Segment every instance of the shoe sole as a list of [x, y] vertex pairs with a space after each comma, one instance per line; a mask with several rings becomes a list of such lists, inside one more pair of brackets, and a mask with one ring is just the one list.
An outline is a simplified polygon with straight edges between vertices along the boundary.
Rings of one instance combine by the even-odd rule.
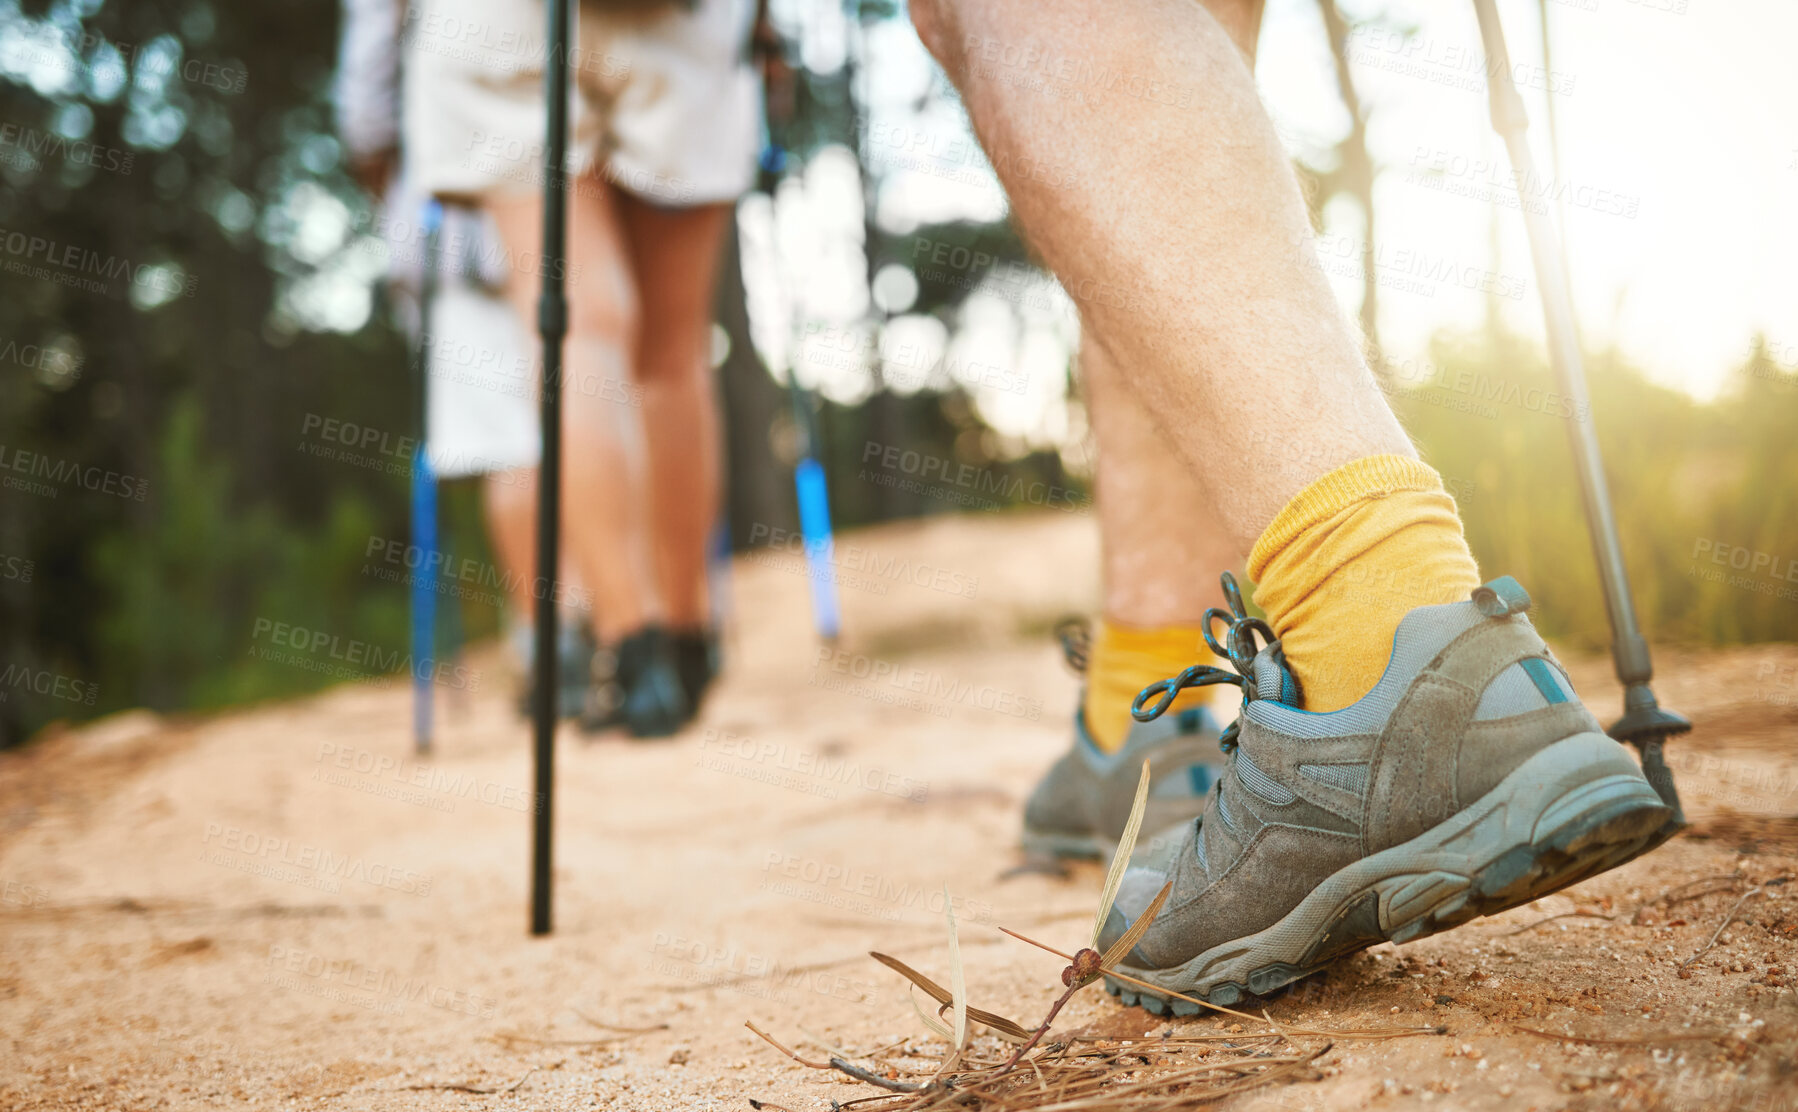
[[[1384, 941], [1405, 943], [1520, 905], [1625, 863], [1664, 841], [1663, 832], [1672, 814], [1622, 746], [1603, 734], [1585, 732], [1562, 740], [1534, 755], [1475, 803], [1412, 840], [1347, 865], [1324, 880], [1293, 910], [1265, 930], [1215, 947], [1178, 966], [1154, 971], [1120, 965], [1119, 971], [1169, 990], [1228, 1007], [1248, 996], [1265, 995], [1321, 969], [1338, 958]], [[1193, 1016], [1202, 1006], [1107, 977], [1107, 991], [1156, 1015]]]

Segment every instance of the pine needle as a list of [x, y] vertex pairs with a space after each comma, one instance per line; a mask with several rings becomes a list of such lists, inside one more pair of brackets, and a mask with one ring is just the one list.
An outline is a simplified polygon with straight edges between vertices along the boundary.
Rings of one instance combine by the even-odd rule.
[[952, 901], [947, 885], [943, 888], [948, 937], [951, 979], [951, 989], [954, 1012], [954, 1051], [958, 1053], [966, 1046], [968, 1026], [968, 1005], [964, 966], [962, 960]]

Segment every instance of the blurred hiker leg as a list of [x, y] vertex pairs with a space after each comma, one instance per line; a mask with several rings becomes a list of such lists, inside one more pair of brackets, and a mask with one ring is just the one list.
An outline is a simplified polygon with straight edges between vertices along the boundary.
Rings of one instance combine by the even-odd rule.
[[[1146, 685], [1174, 674], [1204, 654], [1201, 628], [1205, 609], [1225, 604], [1218, 582], [1221, 572], [1241, 569], [1247, 551], [1236, 546], [1218, 524], [1207, 494], [1099, 345], [1087, 345], [1079, 355], [1085, 402], [1099, 450], [1094, 497], [1101, 536], [1102, 615], [1093, 642], [1083, 701], [1086, 725], [1094, 744], [1107, 753], [1121, 747], [1129, 730], [1131, 701]], [[1263, 0], [1211, 0], [1206, 5], [1252, 65]], [[1182, 695], [1170, 711], [1206, 702], [1206, 693], [1195, 691]], [[1170, 504], [1188, 508], [1179, 513], [1165, 512]]]
[[678, 630], [696, 630], [708, 624], [707, 544], [718, 517], [720, 501], [720, 419], [710, 360], [712, 296], [725, 222], [734, 210], [728, 203], [678, 208], [661, 207], [617, 191], [626, 254], [640, 300], [634, 373], [639, 386], [647, 445], [650, 538], [668, 625]]
[[[1130, 704], [1143, 687], [1178, 672], [1205, 655], [1202, 626], [1205, 609], [1224, 605], [1218, 574], [1241, 568], [1245, 555], [1216, 521], [1209, 494], [1175, 453], [1163, 432], [1101, 349], [1094, 344], [1081, 350], [1081, 369], [1087, 407], [1098, 447], [1094, 496], [1101, 535], [1102, 613], [1091, 650], [1083, 702], [1087, 730], [1098, 748], [1109, 753], [1122, 745], [1131, 725]], [[1172, 710], [1205, 703], [1209, 693], [1197, 690], [1183, 694]]]
[[[595, 178], [583, 176], [570, 183], [567, 274], [569, 325], [564, 352], [564, 432], [562, 513], [567, 549], [584, 583], [593, 591], [593, 628], [601, 644], [613, 644], [655, 620], [660, 612], [654, 580], [649, 570], [641, 497], [641, 433], [628, 374], [628, 355], [634, 338], [636, 297], [626, 269], [610, 189]], [[541, 199], [533, 193], [498, 191], [485, 200], [514, 262], [541, 257]], [[511, 299], [534, 334], [540, 281], [535, 269], [515, 265], [509, 285]]]
[[[1378, 679], [1400, 616], [1418, 604], [1464, 594], [1478, 579], [1452, 506], [1433, 471], [1424, 466], [1379, 391], [1309, 246], [1311, 230], [1293, 171], [1258, 97], [1244, 57], [1220, 23], [1192, 0], [1125, 0], [1099, 11], [1078, 0], [920, 0], [910, 8], [920, 33], [954, 81], [1026, 236], [1081, 307], [1085, 344], [1100, 346], [1212, 497], [1218, 523], [1238, 550], [1251, 550], [1250, 575], [1315, 711], [1349, 705]], [[1352, 583], [1382, 581], [1378, 592], [1354, 591]]]
[[[537, 497], [537, 468], [527, 467], [487, 473], [484, 480], [483, 501], [488, 534], [498, 568], [506, 586], [508, 607], [523, 621], [530, 621], [537, 592], [549, 586], [537, 583], [535, 559]], [[559, 599], [563, 611], [579, 614], [581, 622], [590, 624], [593, 601], [571, 559], [565, 542], [558, 575]]]
[[527, 618], [533, 613], [535, 568], [536, 468], [516, 468], [507, 471], [489, 473], [483, 481], [484, 509], [490, 542], [497, 562], [508, 585], [508, 602], [514, 614]]

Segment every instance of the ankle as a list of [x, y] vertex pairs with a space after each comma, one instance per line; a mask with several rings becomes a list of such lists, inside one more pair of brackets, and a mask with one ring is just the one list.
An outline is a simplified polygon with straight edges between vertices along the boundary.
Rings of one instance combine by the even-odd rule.
[[[1082, 707], [1089, 736], [1100, 750], [1112, 753], [1123, 746], [1134, 721], [1130, 712], [1132, 703], [1143, 687], [1174, 675], [1207, 656], [1202, 629], [1199, 625], [1133, 626], [1101, 618], [1093, 643]], [[1183, 693], [1168, 710], [1175, 712], [1208, 703], [1210, 694], [1198, 688]]]
[[1247, 570], [1256, 583], [1254, 598], [1280, 639], [1287, 662], [1300, 685], [1307, 711], [1331, 711], [1351, 705], [1371, 689], [1385, 669], [1399, 620], [1417, 607], [1465, 599], [1480, 582], [1479, 571], [1466, 543], [1456, 505], [1434, 470], [1416, 459], [1385, 454], [1356, 460], [1317, 479], [1289, 502], [1255, 544]]

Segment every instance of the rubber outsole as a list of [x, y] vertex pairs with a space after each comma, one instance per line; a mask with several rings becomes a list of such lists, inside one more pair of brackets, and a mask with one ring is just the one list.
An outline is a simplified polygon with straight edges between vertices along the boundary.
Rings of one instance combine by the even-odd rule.
[[[1620, 774], [1598, 779], [1569, 792], [1541, 812], [1528, 839], [1503, 850], [1466, 875], [1440, 869], [1382, 877], [1341, 902], [1297, 960], [1271, 960], [1254, 965], [1244, 977], [1222, 980], [1204, 987], [1168, 985], [1169, 989], [1228, 1008], [1251, 996], [1263, 996], [1317, 972], [1338, 959], [1381, 942], [1407, 943], [1521, 905], [1616, 867], [1662, 844], [1670, 835], [1670, 811], [1644, 780]], [[1106, 976], [1106, 989], [1125, 1004], [1140, 1006], [1154, 1015], [1193, 1016], [1204, 1009], [1200, 1005]], [[1463, 817], [1457, 816], [1398, 849], [1426, 843]], [[1501, 816], [1503, 805], [1480, 800], [1461, 814], [1467, 815], [1484, 807]], [[1124, 970], [1146, 981], [1167, 971]], [[1279, 929], [1285, 920], [1252, 937], [1259, 938]]]

